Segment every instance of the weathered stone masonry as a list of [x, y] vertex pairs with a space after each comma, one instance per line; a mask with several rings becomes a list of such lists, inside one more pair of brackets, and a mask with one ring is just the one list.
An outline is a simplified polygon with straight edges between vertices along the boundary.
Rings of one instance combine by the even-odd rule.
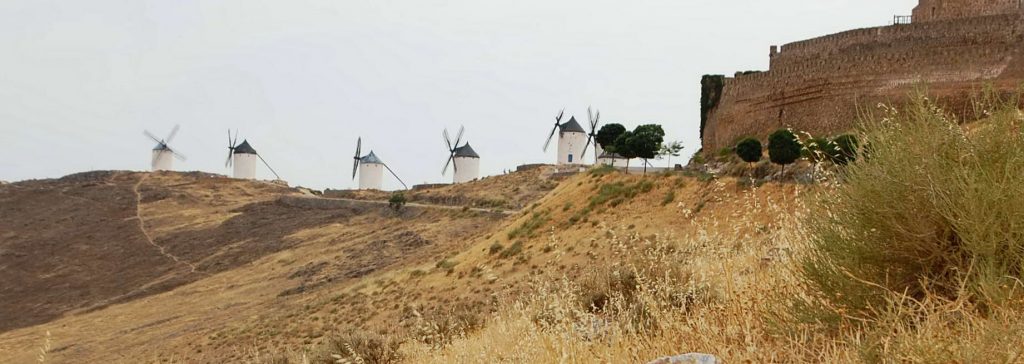
[[879, 103], [902, 100], [916, 87], [926, 84], [929, 94], [937, 97], [946, 108], [962, 117], [968, 117], [969, 101], [986, 84], [1005, 91], [1016, 90], [1024, 81], [1024, 11], [1021, 0], [922, 0], [914, 12], [913, 24], [858, 29], [770, 48], [770, 70], [725, 79], [720, 101], [709, 112], [702, 136], [704, 152], [713, 153], [748, 136], [764, 139], [775, 129], [786, 127], [820, 136], [829, 136], [847, 131], [854, 127], [859, 111]]

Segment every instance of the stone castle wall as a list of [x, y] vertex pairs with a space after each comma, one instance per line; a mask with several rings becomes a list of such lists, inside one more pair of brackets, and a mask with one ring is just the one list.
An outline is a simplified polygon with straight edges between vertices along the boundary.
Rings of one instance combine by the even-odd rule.
[[1024, 11], [1024, 0], [920, 0], [919, 5], [913, 9], [913, 18], [915, 22], [923, 22], [944, 20], [979, 16], [983, 16], [1005, 14]]
[[[918, 85], [927, 85], [929, 94], [935, 95], [954, 113], [966, 118], [971, 97], [986, 84], [1013, 91], [1024, 81], [1024, 14], [1013, 12], [1004, 14], [953, 19], [854, 30], [771, 48], [769, 71], [727, 78], [718, 105], [711, 110], [702, 136], [705, 152], [713, 153], [725, 147], [730, 147], [745, 136], [763, 139], [775, 129], [786, 127], [820, 136], [829, 136], [848, 131], [854, 127], [859, 111], [866, 111], [879, 102], [890, 102], [903, 99]], [[968, 2], [985, 0], [962, 0]]]

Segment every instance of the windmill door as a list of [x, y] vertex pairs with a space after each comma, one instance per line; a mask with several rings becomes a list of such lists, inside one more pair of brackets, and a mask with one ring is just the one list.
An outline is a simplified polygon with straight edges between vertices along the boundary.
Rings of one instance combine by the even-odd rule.
[[573, 161], [573, 154], [568, 154], [568, 163], [572, 163]]

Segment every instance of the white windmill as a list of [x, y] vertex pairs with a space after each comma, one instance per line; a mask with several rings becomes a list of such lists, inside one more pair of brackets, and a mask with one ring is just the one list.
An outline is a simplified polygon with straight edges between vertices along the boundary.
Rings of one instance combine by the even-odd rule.
[[543, 150], [546, 151], [552, 139], [557, 131], [559, 135], [558, 146], [557, 164], [561, 165], [568, 164], [573, 164], [578, 165], [584, 163], [582, 149], [587, 142], [588, 134], [577, 121], [572, 117], [564, 124], [560, 122], [564, 114], [564, 110], [556, 116], [556, 123], [545, 143]]
[[248, 142], [245, 139], [241, 144], [237, 144], [238, 131], [233, 138], [229, 129], [228, 134], [228, 145], [229, 153], [224, 167], [233, 167], [233, 178], [240, 179], [255, 179], [256, 161], [258, 159], [274, 174], [276, 179], [280, 180], [279, 176]]
[[152, 149], [151, 160], [151, 171], [173, 170], [173, 159], [176, 158], [182, 161], [186, 160], [185, 156], [175, 151], [169, 147], [169, 143], [173, 140], [179, 130], [179, 126], [176, 124], [166, 138], [162, 139], [158, 138], [148, 131], [144, 129], [144, 135], [156, 142], [156, 146]]
[[398, 182], [402, 184], [405, 189], [408, 189], [407, 185], [371, 150], [366, 156], [361, 156], [361, 137], [357, 139], [357, 146], [354, 158], [352, 177], [354, 180], [358, 170], [359, 178], [359, 189], [364, 190], [382, 190], [383, 171], [385, 169], [395, 177]]
[[443, 136], [449, 152], [449, 157], [444, 166], [442, 171], [442, 175], [446, 175], [449, 165], [453, 165], [454, 176], [453, 177], [453, 183], [462, 183], [472, 181], [479, 177], [480, 156], [475, 151], [468, 142], [461, 146], [460, 145], [465, 128], [461, 126], [453, 144], [446, 128], [443, 132]]

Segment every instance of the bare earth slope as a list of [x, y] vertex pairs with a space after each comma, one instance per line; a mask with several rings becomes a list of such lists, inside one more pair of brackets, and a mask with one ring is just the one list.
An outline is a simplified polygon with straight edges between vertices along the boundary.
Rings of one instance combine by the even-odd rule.
[[[330, 321], [303, 315], [315, 298], [346, 287], [357, 290], [379, 281], [379, 276], [405, 267], [430, 264], [464, 248], [505, 219], [505, 213], [427, 205], [409, 206], [398, 213], [379, 203], [322, 199], [274, 184], [234, 180], [212, 175], [170, 173], [92, 172], [53, 180], [22, 182], [0, 186], [0, 315], [0, 362], [33, 362], [46, 331], [51, 332], [53, 344], [47, 362], [152, 362], [156, 361], [215, 362], [241, 358], [247, 348], [289, 348], [312, 344], [335, 327]], [[336, 324], [357, 327], [372, 314], [335, 311]], [[533, 175], [534, 184], [548, 184]]]
[[[213, 254], [220, 244], [206, 244], [186, 236], [157, 236], [150, 232], [151, 222], [140, 220], [138, 214], [146, 209], [139, 204], [139, 198], [146, 205], [182, 195], [181, 191], [176, 194], [171, 189], [207, 188], [205, 209], [225, 211], [255, 200], [244, 195], [287, 192], [285, 188], [259, 184], [222, 188], [208, 188], [216, 185], [233, 185], [226, 180], [197, 174], [176, 176], [156, 175], [147, 183], [148, 175], [124, 172], [99, 172], [74, 175], [57, 180], [23, 182], [4, 186], [0, 192], [0, 272], [6, 278], [0, 281], [0, 331], [42, 323], [72, 311], [89, 310], [164, 291], [199, 278], [210, 272], [250, 261], [261, 254], [285, 247], [271, 243], [219, 259], [222, 265], [200, 270], [191, 262]], [[229, 232], [207, 235], [212, 239], [225, 238]], [[258, 214], [240, 214], [251, 219]], [[262, 242], [272, 241], [275, 237], [265, 237]]]

